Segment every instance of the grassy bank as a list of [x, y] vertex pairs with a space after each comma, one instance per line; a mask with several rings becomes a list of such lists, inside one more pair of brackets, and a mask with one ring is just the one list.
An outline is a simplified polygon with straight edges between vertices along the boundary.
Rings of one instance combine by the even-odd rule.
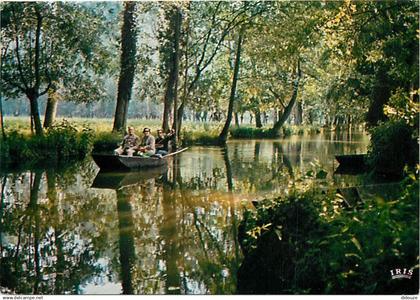
[[[8, 137], [6, 141], [2, 141], [1, 161], [14, 164], [23, 161], [32, 161], [41, 160], [46, 158], [54, 160], [78, 158], [84, 156], [91, 151], [100, 152], [109, 152], [116, 148], [122, 139], [122, 134], [112, 133], [113, 119], [83, 118], [57, 118], [55, 124], [51, 129], [46, 131], [44, 137], [36, 137], [31, 134], [30, 121], [29, 117], [16, 117], [6, 116], [4, 121], [6, 133]], [[203, 145], [218, 145], [218, 137], [224, 123], [184, 122], [181, 133], [181, 142], [182, 146]], [[229, 137], [240, 139], [269, 138], [275, 137], [269, 128], [237, 127], [232, 126]], [[321, 128], [313, 126], [283, 126], [280, 137], [287, 137], [293, 135], [315, 134], [321, 132]], [[154, 134], [161, 125], [161, 120], [149, 120], [129, 119], [127, 124], [134, 127], [136, 133], [140, 136], [144, 127], [149, 127]]]
[[286, 137], [294, 135], [308, 135], [317, 134], [321, 133], [322, 129], [320, 126], [300, 125], [284, 125], [278, 134], [272, 131], [271, 128], [266, 128], [244, 127], [231, 127], [230, 132], [232, 138], [241, 139], [269, 139], [281, 137]]
[[0, 157], [2, 165], [10, 165], [14, 166], [27, 165], [33, 165], [40, 161], [46, 161], [52, 164], [68, 160], [78, 160], [84, 158], [92, 149], [94, 141], [94, 135], [92, 130], [87, 127], [78, 128], [71, 123], [63, 121], [49, 128], [42, 136], [31, 135], [27, 130], [16, 128], [12, 130], [7, 130], [6, 138], [0, 140], [0, 149], [1, 147]]

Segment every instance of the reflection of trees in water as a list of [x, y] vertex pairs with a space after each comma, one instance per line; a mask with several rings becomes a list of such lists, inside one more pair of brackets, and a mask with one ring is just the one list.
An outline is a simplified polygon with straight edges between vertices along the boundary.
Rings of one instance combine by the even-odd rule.
[[[120, 259], [112, 262], [111, 269], [121, 273], [122, 284], [124, 293], [130, 293], [130, 286], [133, 294], [176, 294], [183, 293], [187, 294], [196, 293], [234, 293], [235, 281], [229, 274], [235, 274], [239, 263], [239, 249], [236, 241], [237, 211], [236, 207], [222, 199], [209, 198], [209, 193], [197, 194], [195, 190], [190, 190], [185, 186], [180, 169], [172, 169], [170, 173], [158, 178], [139, 182], [138, 184], [117, 191], [119, 225], [119, 245]], [[134, 251], [129, 250], [134, 246]]]
[[317, 154], [318, 143], [286, 142], [233, 143], [223, 150], [212, 149], [211, 157], [206, 156], [205, 167], [195, 165], [189, 168], [181, 167], [182, 157], [176, 157], [170, 170], [164, 176], [143, 180], [113, 193], [88, 188], [97, 169], [90, 164], [64, 172], [30, 173], [8, 175], [2, 179], [1, 231], [5, 233], [1, 247], [1, 284], [22, 293], [32, 293], [35, 288], [41, 293], [81, 293], [88, 282], [100, 284], [106, 281], [121, 282], [124, 293], [144, 294], [169, 293], [235, 293], [235, 276], [241, 257], [236, 238], [238, 221], [243, 211], [236, 202], [239, 194], [282, 189], [296, 172], [296, 166], [306, 162], [305, 157], [310, 150]]
[[[106, 247], [106, 241], [98, 243], [94, 253], [92, 240], [93, 236], [102, 232], [98, 227], [94, 230], [84, 231], [81, 227], [82, 220], [90, 219], [86, 216], [89, 206], [99, 208], [98, 199], [92, 199], [92, 203], [87, 203], [82, 195], [74, 195], [69, 199], [62, 193], [56, 191], [66, 186], [57, 186], [57, 175], [49, 170], [44, 178], [42, 170], [18, 175], [9, 175], [2, 183], [2, 189], [6, 191], [4, 195], [4, 204], [1, 217], [4, 225], [2, 229], [2, 242], [1, 285], [19, 293], [60, 294], [65, 292], [80, 293], [80, 284], [93, 274], [99, 273], [99, 268], [96, 264], [96, 258]], [[48, 187], [45, 193], [44, 186]]]
[[134, 224], [131, 206], [129, 201], [129, 197], [127, 197], [123, 190], [121, 189], [116, 191], [117, 197], [118, 224], [119, 232], [119, 250], [120, 254], [119, 259], [121, 271], [121, 276], [123, 294], [133, 294], [133, 290], [132, 281], [131, 271], [133, 267], [134, 259], [134, 236], [133, 238]]

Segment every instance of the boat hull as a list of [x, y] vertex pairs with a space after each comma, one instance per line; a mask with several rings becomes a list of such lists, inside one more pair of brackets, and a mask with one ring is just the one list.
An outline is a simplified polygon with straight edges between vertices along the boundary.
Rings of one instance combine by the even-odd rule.
[[102, 154], [92, 154], [92, 157], [95, 162], [100, 168], [100, 169], [105, 171], [120, 170], [138, 170], [149, 169], [159, 167], [166, 165], [169, 158], [188, 149], [184, 148], [180, 150], [169, 154], [162, 157], [150, 157], [130, 156], [124, 155]]
[[134, 157], [130, 157], [122, 155], [97, 154], [96, 154], [91, 154], [95, 162], [100, 168], [102, 170], [119, 170], [142, 169], [147, 169], [164, 165], [167, 163], [167, 159], [163, 158], [154, 158]]

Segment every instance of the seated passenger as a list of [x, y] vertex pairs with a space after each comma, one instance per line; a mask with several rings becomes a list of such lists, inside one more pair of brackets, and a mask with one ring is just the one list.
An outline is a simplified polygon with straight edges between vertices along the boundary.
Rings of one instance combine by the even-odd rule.
[[144, 128], [143, 133], [144, 135], [142, 139], [141, 144], [137, 149], [138, 150], [137, 155], [145, 157], [148, 157], [154, 154], [155, 154], [155, 139], [153, 135], [151, 135], [150, 130], [149, 128]]
[[115, 155], [120, 155], [125, 154], [129, 156], [133, 156], [134, 153], [139, 145], [140, 139], [137, 135], [134, 134], [134, 128], [130, 126], [128, 129], [128, 134], [124, 136], [123, 140], [119, 147], [113, 151]]
[[173, 152], [177, 150], [176, 136], [176, 132], [175, 129], [171, 129], [166, 136], [169, 142], [169, 148], [168, 146], [169, 152]]
[[158, 135], [155, 141], [156, 150], [156, 154], [158, 154], [162, 156], [164, 156], [169, 153], [168, 152], [169, 140], [168, 136], [165, 137], [165, 135], [162, 129], [158, 129], [157, 132]]

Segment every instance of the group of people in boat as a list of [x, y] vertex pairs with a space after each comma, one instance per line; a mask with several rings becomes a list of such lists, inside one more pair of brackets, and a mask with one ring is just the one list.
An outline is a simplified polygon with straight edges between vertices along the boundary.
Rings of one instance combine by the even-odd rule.
[[141, 139], [135, 134], [134, 127], [129, 126], [128, 129], [128, 134], [124, 136], [123, 140], [119, 147], [113, 151], [115, 155], [121, 155], [134, 156], [149, 157], [157, 155], [158, 156], [165, 156], [171, 150], [170, 148], [174, 146], [175, 132], [172, 128], [166, 135], [162, 129], [158, 129], [156, 139], [151, 133], [150, 128], [143, 128], [143, 136]]

